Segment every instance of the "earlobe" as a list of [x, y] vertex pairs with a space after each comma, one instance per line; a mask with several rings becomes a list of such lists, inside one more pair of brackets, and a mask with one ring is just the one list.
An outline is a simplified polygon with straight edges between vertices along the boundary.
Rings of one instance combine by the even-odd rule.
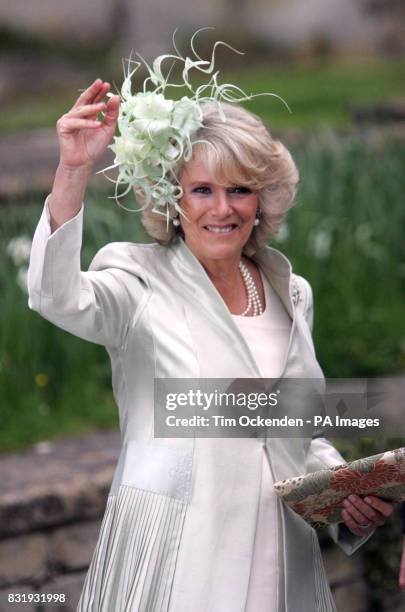
[[262, 212], [259, 206], [258, 205], [256, 212], [255, 220], [253, 225], [256, 227], [260, 225], [262, 217]]

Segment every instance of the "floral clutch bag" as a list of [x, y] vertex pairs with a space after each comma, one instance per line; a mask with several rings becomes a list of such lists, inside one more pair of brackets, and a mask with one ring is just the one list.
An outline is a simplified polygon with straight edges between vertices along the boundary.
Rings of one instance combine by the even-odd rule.
[[313, 526], [317, 527], [342, 522], [341, 512], [343, 499], [352, 494], [363, 496], [372, 494], [390, 501], [400, 501], [405, 500], [405, 447], [403, 447], [344, 464], [281, 481], [274, 484], [275, 492], [284, 502]]

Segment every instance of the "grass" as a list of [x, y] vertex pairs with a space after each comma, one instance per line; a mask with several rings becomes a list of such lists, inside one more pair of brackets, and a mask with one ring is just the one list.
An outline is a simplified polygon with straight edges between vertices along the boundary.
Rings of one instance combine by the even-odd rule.
[[293, 210], [288, 221], [289, 239], [282, 246], [292, 259], [298, 272], [306, 276], [312, 285], [315, 298], [315, 343], [318, 348], [318, 358], [327, 377], [361, 376], [381, 376], [403, 371], [405, 364], [405, 322], [403, 308], [405, 293], [405, 244], [403, 240], [403, 229], [405, 225], [405, 211], [403, 205], [405, 148], [403, 144], [393, 143], [384, 149], [376, 149], [357, 140], [348, 139], [339, 144], [331, 142], [325, 146], [313, 145], [295, 152], [303, 183], [297, 198], [297, 209]]
[[[237, 59], [241, 69], [236, 72], [228, 69], [222, 75], [221, 82], [233, 82], [249, 93], [274, 92], [281, 96], [288, 104], [292, 111], [291, 115], [281, 101], [267, 96], [257, 98], [246, 104], [247, 108], [259, 114], [271, 128], [297, 128], [309, 130], [320, 127], [341, 128], [349, 127], [351, 123], [350, 107], [357, 104], [370, 104], [405, 96], [405, 62], [401, 60], [380, 60], [313, 62], [309, 64], [291, 63], [282, 66], [271, 63], [249, 66], [247, 58]], [[51, 95], [47, 90], [34, 98], [23, 91], [13, 98], [12, 103], [4, 104], [0, 118], [0, 131], [4, 133], [14, 133], [21, 130], [48, 127], [54, 127], [56, 120], [71, 107], [77, 96], [75, 91], [67, 90], [61, 85], [60, 89]], [[102, 77], [113, 82], [114, 77], [108, 69]], [[119, 84], [122, 80], [120, 72], [115, 78], [115, 82]], [[94, 77], [100, 76], [99, 69], [94, 69]], [[80, 82], [78, 88], [84, 85]]]
[[[288, 113], [280, 102], [267, 97], [260, 97], [248, 104], [249, 109], [256, 112], [274, 128], [300, 128], [309, 129], [325, 127], [340, 128], [348, 127], [351, 122], [351, 108], [356, 105], [376, 103], [405, 95], [405, 62], [401, 60], [361, 61], [352, 60], [328, 63], [321, 62], [304, 65], [295, 65], [280, 67], [271, 65], [254, 68], [242, 75], [242, 87], [250, 92], [269, 91], [276, 93], [286, 100], [293, 113]], [[230, 76], [239, 83], [238, 74]]]
[[[94, 428], [112, 427], [118, 425], [117, 410], [111, 391], [110, 372], [108, 357], [103, 347], [84, 342], [53, 326], [27, 307], [27, 297], [16, 281], [17, 269], [5, 252], [5, 248], [11, 237], [24, 235], [32, 236], [43, 205], [36, 200], [24, 206], [13, 204], [3, 207], [0, 234], [2, 248], [0, 257], [3, 264], [0, 273], [0, 285], [4, 290], [0, 310], [4, 324], [0, 341], [0, 398], [2, 425], [0, 432], [0, 447], [2, 451], [18, 449], [32, 444], [39, 440], [84, 432]], [[82, 265], [86, 270], [97, 249], [106, 243], [118, 238], [125, 240], [144, 240], [144, 235], [134, 216], [129, 222], [120, 209], [115, 210], [107, 199], [96, 203], [96, 195], [89, 192], [87, 198], [84, 246], [82, 253]]]
[[73, 97], [65, 91], [52, 92], [52, 96], [45, 92], [40, 95], [26, 95], [22, 98], [15, 99], [12, 104], [4, 104], [4, 110], [0, 117], [0, 131], [4, 134], [12, 134], [35, 129], [41, 129], [45, 127], [55, 127], [57, 120], [68, 111], [70, 97], [73, 105]]

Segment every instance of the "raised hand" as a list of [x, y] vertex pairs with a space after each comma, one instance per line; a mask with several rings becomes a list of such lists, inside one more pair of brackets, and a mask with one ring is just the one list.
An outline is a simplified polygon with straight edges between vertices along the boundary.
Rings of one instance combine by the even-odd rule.
[[[95, 163], [103, 154], [114, 135], [118, 118], [120, 99], [118, 95], [109, 98], [107, 103], [102, 101], [110, 87], [109, 83], [97, 78], [78, 98], [72, 108], [56, 122], [60, 151], [60, 160], [59, 165], [69, 169], [84, 168], [91, 170]], [[105, 111], [103, 121], [98, 120], [97, 115]]]

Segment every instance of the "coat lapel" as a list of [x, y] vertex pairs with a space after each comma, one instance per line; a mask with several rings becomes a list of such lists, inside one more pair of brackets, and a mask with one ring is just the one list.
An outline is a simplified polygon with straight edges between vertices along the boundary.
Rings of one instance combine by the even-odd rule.
[[[203, 351], [203, 338], [199, 336], [200, 332], [205, 334], [206, 325], [202, 325], [202, 318], [209, 318], [211, 324], [210, 328], [215, 332], [217, 338], [222, 338], [228, 348], [232, 345], [234, 353], [242, 367], [238, 368], [238, 372], [243, 372], [246, 377], [261, 377], [260, 371], [248, 345], [232, 317], [225, 302], [210, 279], [203, 266], [187, 246], [180, 236], [171, 248], [172, 262], [181, 280], [185, 301], [186, 314], [196, 338], [196, 345]], [[296, 313], [291, 299], [290, 288], [292, 268], [287, 258], [279, 251], [270, 247], [265, 247], [252, 258], [259, 266], [280, 298], [292, 320], [288, 351], [286, 355], [283, 370], [283, 375], [286, 370], [296, 328]], [[235, 371], [235, 376], [241, 375]], [[203, 371], [200, 376], [205, 376]], [[199, 362], [204, 363], [205, 359]]]

